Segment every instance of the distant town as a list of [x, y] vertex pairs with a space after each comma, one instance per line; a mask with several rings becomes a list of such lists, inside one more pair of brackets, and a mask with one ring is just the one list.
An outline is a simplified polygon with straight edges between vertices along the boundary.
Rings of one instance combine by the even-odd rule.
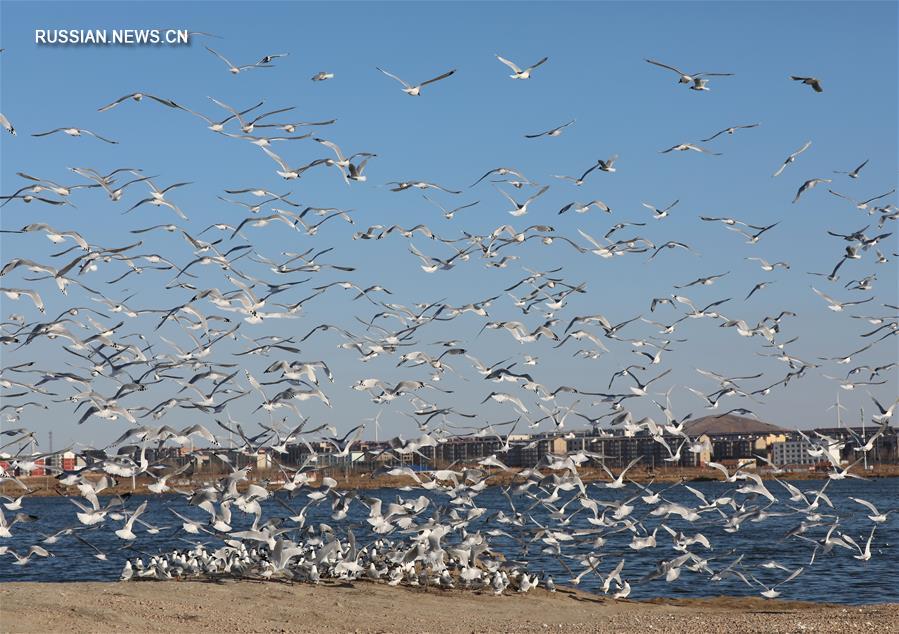
[[[633, 477], [664, 475], [689, 477], [712, 463], [732, 471], [738, 468], [762, 473], [823, 474], [838, 465], [862, 472], [886, 465], [899, 466], [896, 428], [873, 425], [862, 427], [823, 427], [799, 433], [743, 416], [704, 417], [684, 424], [678, 435], [661, 427], [655, 436], [645, 429], [629, 434], [627, 430], [590, 428], [534, 434], [456, 436], [439, 440], [427, 435], [408, 441], [398, 437], [384, 441], [358, 441], [350, 451], [338, 452], [333, 444], [324, 441], [287, 443], [283, 448], [213, 447], [160, 446], [143, 448], [145, 461], [176, 466], [193, 463], [191, 474], [215, 473], [246, 467], [276, 482], [278, 469], [309, 469], [312, 483], [318, 474], [340, 477], [383, 475], [396, 468], [404, 472], [423, 472], [435, 469], [477, 467], [510, 471], [547, 465], [548, 457], [581, 456], [586, 467], [621, 469], [640, 456]], [[89, 468], [92, 460], [105, 460], [109, 456], [102, 450], [57, 453], [31, 472], [30, 476], [65, 474]], [[127, 462], [139, 462], [142, 449], [134, 444], [120, 447], [118, 457]], [[859, 448], [869, 443], [868, 452]]]

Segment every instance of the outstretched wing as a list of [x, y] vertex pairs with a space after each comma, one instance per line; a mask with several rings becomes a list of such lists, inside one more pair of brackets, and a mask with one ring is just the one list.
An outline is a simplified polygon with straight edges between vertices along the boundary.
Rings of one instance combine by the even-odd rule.
[[399, 82], [406, 88], [412, 88], [409, 84], [400, 78], [389, 72], [379, 67], [376, 67], [379, 71], [388, 76]]

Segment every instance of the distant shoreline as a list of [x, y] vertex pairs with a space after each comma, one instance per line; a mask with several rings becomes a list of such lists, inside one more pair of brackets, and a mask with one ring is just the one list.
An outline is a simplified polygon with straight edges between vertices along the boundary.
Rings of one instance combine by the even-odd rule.
[[[635, 469], [628, 472], [627, 479], [642, 484], [651, 482], [664, 483], [716, 481], [724, 481], [720, 471], [713, 469], [669, 469], [653, 472]], [[337, 481], [336, 490], [398, 489], [405, 487], [422, 488], [409, 476], [380, 476], [374, 479], [367, 475], [351, 474], [348, 479], [334, 469], [329, 475]], [[62, 495], [78, 495], [78, 488], [73, 486], [62, 487], [52, 475], [19, 478], [34, 491], [30, 495], [38, 497], [48, 497]], [[140, 495], [155, 495], [146, 488], [153, 480], [143, 477], [137, 479], [133, 489], [129, 478], [119, 478], [116, 487], [104, 489], [100, 495], [132, 493]], [[827, 471], [793, 471], [782, 474], [775, 474], [768, 471], [757, 471], [758, 475], [764, 480], [780, 479], [789, 481], [802, 480], [821, 480], [827, 478]], [[504, 486], [525, 481], [517, 475], [518, 469], [506, 472], [492, 469], [487, 482], [488, 486]], [[899, 465], [885, 464], [866, 472], [852, 471], [870, 479], [899, 477]], [[253, 479], [241, 484], [238, 488], [245, 488], [248, 483], [258, 483], [269, 478], [268, 490], [278, 491], [283, 483], [273, 480], [282, 476], [279, 472], [273, 471], [266, 473], [252, 472]], [[582, 481], [586, 484], [611, 480], [602, 469], [583, 468], [578, 471]], [[225, 474], [208, 474], [195, 475], [189, 483], [179, 485], [169, 482], [176, 488], [183, 487], [192, 489], [200, 484], [216, 480]], [[0, 494], [14, 496], [21, 494], [22, 490], [15, 483], [8, 481], [0, 483]], [[305, 486], [312, 488], [320, 486], [319, 481], [314, 481]], [[173, 490], [163, 495], [179, 493]]]
[[490, 592], [454, 590], [394, 588], [369, 582], [312, 585], [269, 582], [146, 582], [0, 583], [0, 632], [37, 632], [271, 632], [326, 633], [337, 632], [440, 632], [444, 634], [518, 632], [640, 632], [653, 630], [671, 632], [741, 631], [796, 632], [895, 631], [899, 624], [899, 604], [856, 606], [732, 597], [641, 601], [617, 601], [567, 588], [551, 593], [541, 589], [522, 594], [495, 596]]

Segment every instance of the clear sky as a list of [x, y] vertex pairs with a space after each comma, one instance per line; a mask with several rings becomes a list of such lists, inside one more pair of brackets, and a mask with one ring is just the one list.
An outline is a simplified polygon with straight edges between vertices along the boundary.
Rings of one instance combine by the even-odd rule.
[[[650, 314], [649, 301], [701, 276], [730, 273], [715, 284], [682, 290], [699, 305], [731, 297], [721, 313], [751, 323], [789, 309], [799, 316], [784, 322], [779, 341], [800, 336], [787, 350], [806, 361], [849, 353], [871, 340], [857, 337], [874, 327], [847, 315], [896, 315], [881, 304], [897, 304], [896, 234], [878, 246], [891, 262], [877, 265], [872, 250], [843, 266], [835, 284], [807, 273], [832, 270], [847, 243], [825, 233], [877, 232], [876, 219], [826, 191], [828, 187], [860, 200], [892, 190], [897, 176], [897, 7], [895, 3], [240, 3], [33, 3], [1, 2], [0, 109], [19, 131], [2, 137], [0, 191], [8, 195], [26, 184], [17, 171], [71, 185], [83, 181], [66, 167], [138, 167], [160, 184], [192, 181], [168, 195], [191, 219], [182, 225], [194, 235], [212, 222], [239, 223], [246, 210], [215, 198], [227, 188], [265, 187], [308, 205], [354, 209], [355, 227], [332, 220], [314, 237], [285, 231], [284, 224], [246, 230], [256, 253], [268, 255], [334, 247], [321, 261], [357, 267], [354, 273], [325, 272], [279, 297], [289, 304], [307, 295], [309, 287], [341, 279], [390, 288], [388, 301], [405, 304], [443, 300], [456, 306], [498, 295], [490, 319], [520, 319], [533, 328], [544, 321], [538, 313], [523, 317], [503, 290], [528, 273], [562, 266], [565, 280], [588, 288], [558, 313], [560, 333], [574, 315], [602, 313], [614, 323], [640, 315], [668, 323], [680, 315], [667, 305]], [[504, 269], [487, 268], [477, 255], [450, 271], [425, 274], [399, 234], [377, 241], [352, 241], [352, 232], [376, 224], [427, 225], [444, 239], [489, 232], [501, 224], [547, 224], [586, 247], [578, 228], [597, 238], [622, 221], [647, 223], [617, 235], [686, 242], [701, 255], [666, 250], [649, 263], [645, 254], [606, 259], [535, 241], [506, 252], [520, 257]], [[373, 152], [366, 182], [346, 186], [335, 169], [319, 169], [286, 184], [273, 171], [276, 164], [250, 143], [211, 133], [199, 118], [145, 100], [98, 113], [99, 107], [133, 91], [149, 92], [217, 118], [226, 116], [207, 96], [243, 109], [265, 100], [262, 110], [297, 106], [272, 121], [338, 119], [316, 132], [349, 152]], [[755, 390], [784, 377], [787, 364], [759, 356], [764, 342], [702, 319], [682, 322], [668, 353], [642, 376], [673, 370], [653, 391], [677, 386], [672, 395], [676, 413], [703, 416], [702, 403], [682, 386], [713, 392], [715, 384], [695, 373], [697, 366], [730, 375], [766, 374], [744, 386]], [[505, 332], [487, 331], [475, 338], [485, 319], [468, 315], [420, 330], [415, 349], [440, 354], [433, 341], [454, 337], [486, 364], [531, 353], [541, 359], [537, 367], [515, 366], [551, 388], [564, 383], [589, 391], [605, 392], [612, 372], [640, 360], [624, 342], [606, 341], [612, 351], [598, 360], [573, 359], [576, 341], [554, 351], [551, 341], [521, 346]], [[299, 404], [303, 413], [345, 429], [384, 408], [381, 436], [415, 433], [407, 398], [382, 407], [348, 386], [362, 378], [429, 380], [424, 369], [397, 371], [395, 355], [362, 363], [329, 332], [303, 342], [301, 359], [326, 359], [337, 381], [323, 387], [334, 403], [330, 410], [314, 400]], [[120, 247], [136, 240], [129, 230], [180, 220], [168, 210], [149, 206], [121, 215], [146, 192], [137, 184], [115, 205], [99, 190], [74, 192], [75, 209], [14, 201], [0, 210], [0, 222], [7, 231], [34, 222], [80, 231], [91, 244]], [[844, 365], [825, 364], [758, 403], [727, 398], [721, 408], [748, 407], [770, 422], [803, 427], [828, 423], [838, 386], [821, 374], [843, 377], [856, 364], [882, 365], [898, 360], [895, 336]], [[191, 47], [37, 46], [35, 28], [182, 28], [216, 34], [219, 38], [194, 37]], [[311, 302], [300, 319], [241, 325], [241, 334], [299, 336], [325, 321], [363, 332], [354, 315], [369, 320], [378, 308], [337, 288]], [[535, 406], [534, 396], [511, 384], [486, 383], [464, 360], [451, 359], [454, 369], [441, 383], [453, 396], [426, 390], [420, 396], [495, 420], [509, 420], [508, 405], [479, 402], [492, 390], [513, 392]], [[189, 291], [161, 291], [172, 273], [151, 271], [106, 285], [125, 270], [121, 264], [82, 277], [87, 285], [137, 308], [170, 308], [189, 299]], [[95, 418], [76, 428], [69, 403], [24, 412], [20, 423], [42, 432], [55, 429], [56, 443], [107, 441], [122, 432], [124, 425]], [[551, 189], [521, 219], [508, 216], [508, 203], [488, 181], [468, 188], [484, 171], [509, 166]], [[2, 366], [28, 361], [51, 369], [84, 362], [61, 351], [62, 341], [42, 340], [19, 350], [2, 348]], [[2, 262], [21, 256], [58, 266], [60, 248], [34, 233], [2, 236]], [[449, 222], [415, 190], [391, 193], [384, 183], [417, 178], [465, 192], [430, 196], [447, 206], [481, 201]], [[51, 316], [91, 298], [77, 289], [64, 298], [50, 281], [28, 283], [21, 268], [0, 280], [5, 287], [38, 286]], [[645, 63], [647, 56], [691, 71], [732, 72], [734, 77], [713, 77], [708, 92], [689, 91], [672, 72]], [[193, 257], [185, 242], [172, 234], [146, 234], [142, 252], [159, 252], [182, 265]], [[730, 216], [758, 226], [780, 222], [754, 246], [721, 224], [701, 222], [699, 216]], [[151, 335], [155, 319], [126, 320], [124, 333], [146, 332], [160, 351], [170, 352], [160, 334], [186, 345], [191, 341], [173, 323]], [[274, 150], [296, 165], [330, 155], [311, 140], [277, 143]], [[679, 143], [695, 142], [731, 125], [761, 124], [702, 144], [723, 155], [659, 151]], [[456, 74], [409, 98], [376, 65], [415, 82], [455, 68]], [[276, 53], [290, 53], [269, 67], [231, 75], [204, 43], [242, 65]], [[620, 156], [615, 174], [593, 172], [581, 188], [552, 176], [577, 175], [613, 153]], [[550, 56], [529, 81], [512, 81], [494, 53], [525, 65]], [[83, 127], [120, 142], [113, 146], [91, 138], [29, 136], [61, 126]], [[565, 203], [598, 198], [609, 204], [613, 213], [556, 214]], [[811, 291], [812, 284], [839, 299], [877, 299], [837, 314]], [[852, 421], [872, 406], [864, 388], [841, 392]], [[2, 316], [41, 317], [28, 301], [2, 299]], [[895, 368], [871, 392], [886, 402], [899, 394]], [[161, 421], [174, 426], [212, 420], [178, 409]], [[416, 235], [415, 247], [430, 255], [450, 257], [451, 249]], [[873, 294], [843, 289], [844, 283], [877, 273]], [[766, 273], [746, 257], [788, 261], [792, 269]], [[777, 178], [770, 177], [784, 159], [810, 139], [814, 144]], [[256, 394], [229, 409], [235, 419], [250, 421]], [[558, 138], [523, 138], [573, 119], [577, 121]], [[194, 284], [232, 288], [212, 266]], [[790, 204], [799, 185], [814, 177], [833, 178]], [[636, 323], [621, 335], [641, 339], [658, 333], [650, 324]], [[823, 94], [788, 79], [791, 74], [820, 77]], [[630, 399], [635, 414], [661, 416], [648, 399]], [[655, 220], [642, 202], [662, 207], [679, 200], [667, 219]], [[130, 397], [128, 405], [155, 404], [172, 394]], [[851, 168], [870, 160], [857, 181], [832, 172]], [[276, 355], [246, 363], [257, 378]], [[752, 285], [765, 279], [776, 282], [745, 302]], [[94, 388], [109, 396], [115, 384], [101, 377]], [[330, 82], [309, 81], [320, 70], [336, 74]], [[75, 388], [55, 382], [54, 391], [67, 396]], [[266, 267], [247, 264], [247, 271], [265, 277]], [[578, 409], [601, 414], [585, 397]]]

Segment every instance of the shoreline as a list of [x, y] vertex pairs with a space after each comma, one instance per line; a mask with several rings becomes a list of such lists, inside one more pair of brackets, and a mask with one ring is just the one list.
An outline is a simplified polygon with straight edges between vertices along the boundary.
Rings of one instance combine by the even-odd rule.
[[[641, 484], [651, 482], [669, 484], [680, 482], [692, 482], [725, 481], [719, 470], [698, 468], [694, 469], [674, 469], [652, 472], [644, 470], [628, 471], [628, 479]], [[400, 489], [404, 487], [421, 488], [411, 477], [382, 475], [374, 479], [366, 475], [354, 475], [347, 478], [337, 472], [328, 474], [337, 481], [336, 490]], [[33, 476], [18, 478], [32, 489], [31, 496], [44, 497], [64, 495], [79, 496], [78, 488], [74, 486], [62, 487], [53, 476]], [[132, 488], [130, 478], [118, 478], [118, 484], [114, 487], [104, 489], [100, 496], [130, 493], [138, 495], [178, 495], [176, 490], [161, 494], [153, 494], [146, 487], [153, 479], [143, 477], [137, 479], [136, 487]], [[775, 474], [768, 471], [757, 471], [758, 475], [765, 481], [777, 479], [792, 481], [819, 480], [827, 479], [827, 472], [797, 471]], [[487, 486], [506, 486], [524, 481], [515, 470], [506, 472], [485, 470], [489, 472]], [[865, 478], [872, 479], [899, 477], [899, 465], [879, 465], [875, 470], [863, 473]], [[580, 479], [586, 484], [612, 480], [602, 469], [588, 468], [579, 470]], [[221, 478], [224, 474], [209, 473], [193, 477], [190, 482], [177, 485], [170, 483], [173, 488], [187, 487], [192, 488]], [[279, 472], [251, 472], [252, 478], [238, 485], [239, 490], [245, 490], [250, 483], [261, 484], [268, 478], [275, 477]], [[13, 481], [0, 482], [0, 495], [20, 496], [22, 490]], [[266, 482], [267, 490], [274, 491], [280, 490], [282, 482]], [[314, 489], [320, 486], [320, 478], [303, 486]]]
[[846, 605], [725, 596], [701, 599], [656, 599], [648, 601], [615, 600], [563, 587], [553, 594], [539, 588], [526, 594], [495, 596], [490, 592], [393, 587], [370, 582], [306, 584], [242, 581], [209, 582], [199, 581], [140, 582], [12, 582], [0, 584], [0, 632], [223, 632], [236, 633], [261, 632], [439, 632], [448, 634], [478, 632], [613, 632], [661, 630], [671, 632], [704, 633], [714, 628], [741, 631], [795, 632], [895, 631], [899, 624], [899, 604]]

